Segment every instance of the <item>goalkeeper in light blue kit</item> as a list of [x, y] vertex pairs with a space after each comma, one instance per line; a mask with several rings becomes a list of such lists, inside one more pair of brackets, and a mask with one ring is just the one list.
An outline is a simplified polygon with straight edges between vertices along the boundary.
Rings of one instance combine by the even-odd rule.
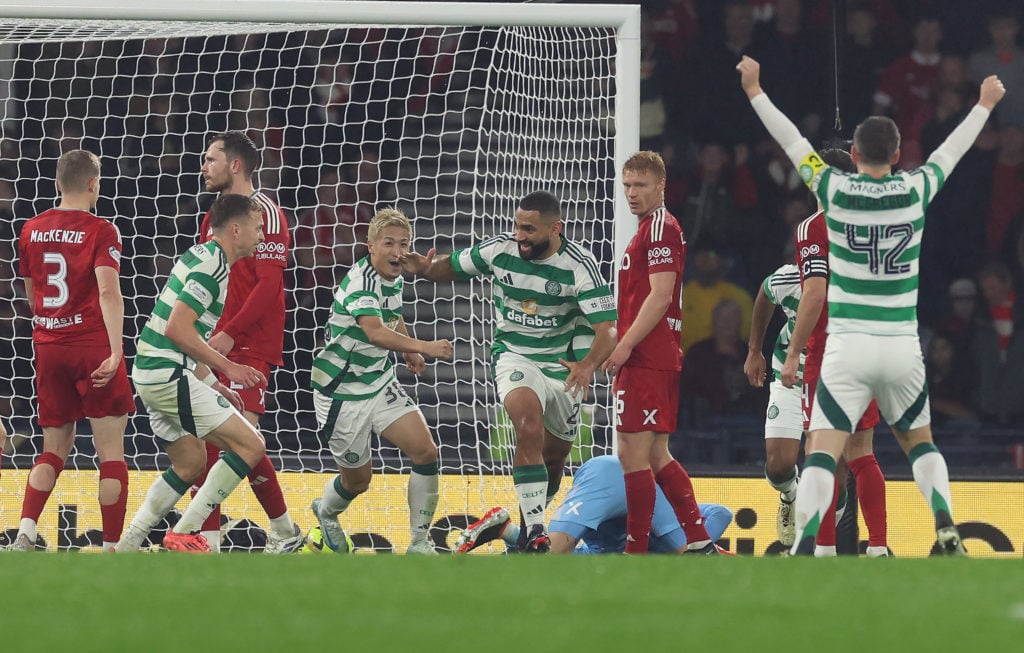
[[[587, 461], [576, 472], [571, 489], [551, 520], [548, 529], [551, 540], [551, 553], [623, 553], [626, 541], [626, 504], [625, 489], [621, 466], [615, 455], [602, 455]], [[649, 546], [650, 553], [685, 553], [687, 542], [681, 526], [671, 506], [659, 488], [657, 492]], [[459, 541], [472, 541], [472, 549], [499, 538], [514, 546], [520, 528], [510, 522], [508, 511], [501, 507], [460, 535]], [[733, 513], [724, 506], [716, 504], [698, 504], [706, 528], [713, 542], [718, 540], [732, 521]]]

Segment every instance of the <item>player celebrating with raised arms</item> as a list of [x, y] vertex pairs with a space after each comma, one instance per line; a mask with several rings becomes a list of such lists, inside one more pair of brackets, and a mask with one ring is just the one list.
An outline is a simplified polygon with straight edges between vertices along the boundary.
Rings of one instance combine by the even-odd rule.
[[782, 147], [823, 208], [829, 243], [828, 332], [810, 423], [810, 446], [796, 500], [796, 536], [793, 554], [813, 554], [815, 538], [832, 499], [836, 463], [860, 417], [874, 398], [911, 463], [913, 476], [933, 514], [939, 548], [948, 555], [966, 554], [953, 518], [947, 463], [933, 442], [924, 365], [918, 335], [916, 312], [920, 246], [925, 220], [925, 209], [982, 129], [990, 113], [1006, 91], [994, 75], [982, 81], [978, 103], [919, 169], [892, 173], [899, 159], [900, 133], [890, 118], [868, 117], [855, 129], [851, 154], [857, 174], [846, 173], [826, 164], [794, 125], [769, 99], [760, 87], [760, 65], [745, 55], [737, 66], [742, 87], [767, 130]]
[[20, 269], [32, 307], [39, 419], [43, 432], [43, 449], [31, 471], [26, 485], [20, 528], [11, 549], [30, 550], [35, 547], [37, 522], [74, 445], [76, 421], [88, 416], [100, 465], [99, 500], [102, 517], [102, 547], [111, 551], [121, 535], [126, 509], [128, 479], [123, 442], [128, 415], [136, 409], [123, 358], [123, 326], [124, 310], [119, 278], [121, 244], [119, 232], [112, 224], [90, 213], [99, 198], [100, 162], [93, 153], [76, 149], [62, 155], [57, 164], [56, 184], [61, 197], [59, 205], [28, 221], [21, 230], [19, 241]]
[[322, 497], [315, 499], [311, 507], [320, 525], [326, 546], [337, 553], [352, 552], [352, 544], [337, 519], [356, 497], [368, 489], [372, 475], [370, 441], [372, 432], [390, 441], [412, 460], [408, 489], [411, 536], [408, 554], [437, 554], [427, 538], [438, 501], [438, 452], [422, 413], [397, 380], [390, 352], [402, 352], [406, 367], [418, 376], [426, 367], [423, 355], [444, 359], [451, 358], [454, 349], [448, 340], [425, 341], [410, 337], [401, 313], [403, 284], [401, 259], [409, 250], [413, 231], [407, 216], [395, 209], [383, 209], [374, 216], [368, 227], [369, 254], [351, 268], [336, 291], [328, 328], [328, 342], [315, 359], [312, 375], [315, 410], [322, 436], [339, 466], [339, 474], [326, 484]]
[[[551, 549], [544, 521], [545, 507], [557, 492], [564, 473], [565, 462], [577, 433], [581, 400], [587, 398], [594, 373], [614, 347], [616, 313], [611, 290], [602, 276], [592, 253], [563, 237], [561, 207], [557, 198], [547, 191], [535, 191], [520, 199], [515, 215], [513, 232], [495, 236], [469, 248], [436, 259], [433, 248], [424, 256], [411, 252], [403, 258], [405, 270], [434, 281], [449, 281], [484, 275], [493, 277], [496, 326], [492, 346], [494, 378], [499, 396], [517, 435], [512, 474], [524, 525], [520, 546], [524, 551], [542, 553]], [[472, 534], [486, 528], [501, 509], [496, 507], [467, 529], [455, 552], [472, 549]]]
[[238, 394], [218, 381], [212, 370], [220, 371], [228, 380], [247, 389], [266, 382], [264, 374], [250, 366], [234, 363], [209, 346], [207, 340], [217, 325], [228, 291], [229, 271], [238, 260], [252, 255], [264, 238], [262, 208], [247, 196], [232, 194], [219, 197], [209, 210], [214, 239], [189, 249], [176, 263], [139, 338], [132, 376], [139, 395], [149, 412], [152, 431], [163, 443], [172, 465], [151, 485], [145, 500], [117, 546], [117, 552], [136, 552], [153, 527], [165, 516], [206, 468], [206, 440], [225, 452], [208, 473], [206, 479], [176, 525], [163, 537], [164, 549], [194, 553], [210, 553], [208, 541], [198, 530], [213, 508], [217, 507], [265, 455], [264, 440], [254, 426], [239, 413], [242, 405]]

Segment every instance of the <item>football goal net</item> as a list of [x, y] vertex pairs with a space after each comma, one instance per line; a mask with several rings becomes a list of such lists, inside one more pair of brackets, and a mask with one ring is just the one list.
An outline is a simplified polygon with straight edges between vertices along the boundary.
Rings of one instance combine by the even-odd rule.
[[[110, 219], [121, 232], [126, 356], [130, 364], [135, 341], [174, 262], [196, 240], [202, 215], [215, 198], [204, 190], [200, 169], [209, 136], [232, 128], [246, 132], [262, 150], [256, 186], [280, 203], [291, 226], [292, 250], [286, 277], [287, 318], [284, 363], [272, 376], [261, 426], [294, 518], [305, 529], [314, 524], [308, 506], [337, 467], [318, 437], [309, 382], [313, 358], [321, 344], [335, 286], [365, 252], [366, 224], [376, 209], [395, 205], [414, 220], [414, 250], [446, 253], [510, 229], [517, 200], [531, 190], [549, 189], [563, 201], [566, 236], [595, 253], [605, 279], [612, 280], [616, 258], [636, 228], [616, 182], [622, 162], [638, 146], [639, 7], [486, 3], [283, 1], [42, 0], [4, 3], [0, 10], [0, 211], [0, 286], [7, 299], [0, 327], [0, 395], [10, 436], [0, 478], [0, 530], [16, 531], [27, 473], [43, 442], [36, 420], [30, 311], [17, 272], [17, 233], [27, 219], [55, 205], [55, 165], [61, 153], [78, 147], [97, 153], [103, 167], [98, 215]], [[440, 448], [443, 480], [433, 539], [441, 548], [452, 544], [455, 530], [496, 504], [515, 506], [510, 478], [512, 435], [489, 376], [494, 321], [489, 280], [436, 284], [407, 282], [404, 317], [413, 336], [453, 340], [454, 360], [434, 363], [418, 378], [400, 369], [399, 378], [420, 406]], [[406, 486], [409, 464], [390, 443], [374, 440], [374, 484], [340, 518], [360, 548], [402, 552], [408, 540]], [[39, 531], [52, 551], [98, 544], [97, 461], [83, 422], [76, 447], [43, 515]], [[129, 520], [156, 473], [167, 465], [141, 409], [129, 422], [126, 444], [130, 474]], [[613, 434], [608, 380], [601, 375], [583, 410], [572, 464], [610, 450]], [[259, 548], [267, 518], [244, 483], [224, 506], [223, 548]]]

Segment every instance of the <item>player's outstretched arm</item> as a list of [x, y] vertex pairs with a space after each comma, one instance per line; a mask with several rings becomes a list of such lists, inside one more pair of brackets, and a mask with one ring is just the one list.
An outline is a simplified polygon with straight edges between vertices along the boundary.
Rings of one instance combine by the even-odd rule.
[[947, 177], [959, 161], [970, 148], [983, 128], [991, 112], [1005, 94], [1005, 87], [997, 76], [989, 76], [980, 84], [979, 99], [976, 105], [940, 146], [929, 157], [928, 162], [937, 165]]
[[744, 91], [751, 100], [756, 96], [763, 93], [760, 83], [760, 63], [748, 56], [744, 55], [736, 68], [740, 75], [741, 86]]
[[426, 255], [421, 255], [415, 252], [410, 252], [399, 257], [404, 270], [409, 273], [435, 282], [444, 281], [452, 281], [457, 278], [449, 256], [436, 257], [436, 248], [431, 248]]
[[[421, 374], [426, 368], [426, 363], [422, 354], [414, 352], [403, 352], [403, 359], [408, 370], [415, 375]], [[404, 318], [400, 318], [395, 331], [403, 335], [411, 338], [406, 325]]]
[[803, 353], [810, 335], [816, 326], [825, 303], [827, 292], [827, 279], [822, 276], [809, 276], [805, 278], [793, 332], [790, 337], [786, 360], [781, 371], [781, 380], [784, 386], [788, 388], [793, 387], [799, 380], [799, 369], [800, 355]]
[[98, 288], [98, 300], [108, 338], [111, 353], [91, 375], [93, 387], [105, 387], [114, 376], [119, 368], [123, 357], [123, 337], [124, 305], [120, 287], [119, 274], [117, 270], [108, 266], [102, 266], [95, 269]]
[[764, 290], [763, 282], [759, 288], [754, 304], [750, 333], [748, 341], [748, 354], [743, 366], [743, 370], [750, 384], [755, 387], [763, 387], [766, 376], [766, 364], [763, 352], [763, 342], [767, 327], [774, 312], [775, 306], [768, 297]]
[[387, 327], [378, 315], [361, 315], [355, 319], [366, 335], [368, 340], [376, 346], [396, 352], [421, 354], [441, 359], [450, 359], [454, 350], [449, 340], [426, 341], [412, 338]]
[[[796, 168], [800, 171], [805, 159], [814, 153], [812, 146], [800, 133], [798, 129], [770, 100], [760, 87], [760, 65], [756, 60], [744, 55], [735, 69], [740, 73], [741, 85], [759, 118], [773, 138], [784, 150]], [[803, 179], [809, 184], [811, 179]]]

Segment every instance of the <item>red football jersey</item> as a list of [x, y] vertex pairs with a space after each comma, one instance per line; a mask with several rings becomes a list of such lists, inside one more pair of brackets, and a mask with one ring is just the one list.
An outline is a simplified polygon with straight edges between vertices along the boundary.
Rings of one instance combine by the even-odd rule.
[[31, 219], [22, 228], [19, 238], [19, 268], [21, 276], [33, 282], [33, 340], [37, 343], [69, 343], [110, 346], [99, 302], [99, 291], [94, 269], [101, 267], [110, 267], [120, 272], [121, 240], [117, 229], [109, 222], [85, 211], [53, 208]]
[[[829, 265], [828, 261], [829, 247], [827, 228], [823, 211], [819, 211], [803, 221], [798, 225], [795, 236], [796, 246], [796, 260], [800, 275], [801, 289], [808, 277], [821, 277], [827, 280], [829, 276]], [[817, 322], [807, 341], [807, 357], [820, 362], [824, 350], [828, 317], [828, 304], [826, 299]]]
[[[225, 331], [235, 339], [233, 352], [258, 359], [273, 365], [281, 365], [285, 324], [284, 269], [287, 265], [290, 247], [290, 236], [288, 224], [282, 209], [266, 195], [257, 191], [252, 197], [263, 209], [265, 240], [258, 247], [253, 257], [241, 259], [232, 266], [224, 309], [214, 333]], [[200, 232], [200, 242], [206, 242], [213, 238], [208, 212], [204, 215]], [[253, 292], [260, 280], [266, 278], [271, 285], [265, 293], [255, 296]]]
[[642, 220], [623, 257], [618, 278], [618, 334], [620, 339], [634, 322], [642, 304], [650, 293], [650, 274], [661, 272], [675, 272], [676, 276], [672, 301], [664, 317], [634, 349], [625, 365], [629, 367], [678, 371], [682, 369], [682, 352], [680, 348], [682, 278], [685, 258], [685, 240], [679, 222], [662, 206]]

